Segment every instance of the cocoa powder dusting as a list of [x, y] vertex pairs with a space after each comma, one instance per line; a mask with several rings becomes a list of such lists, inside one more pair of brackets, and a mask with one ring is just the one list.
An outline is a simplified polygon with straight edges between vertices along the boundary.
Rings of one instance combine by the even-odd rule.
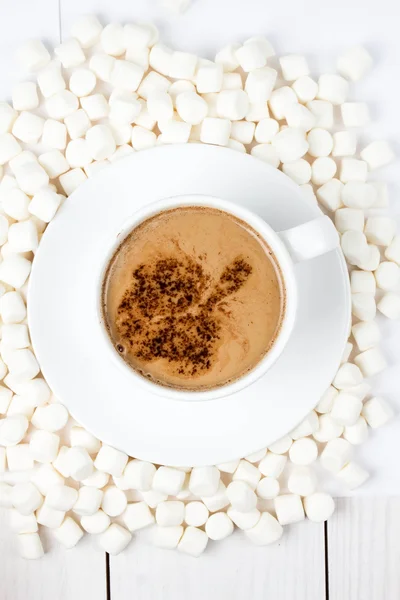
[[162, 358], [176, 365], [176, 374], [192, 376], [211, 368], [221, 328], [221, 315], [227, 316], [225, 305], [226, 298], [236, 293], [246, 282], [252, 272], [252, 266], [239, 256], [223, 270], [217, 283], [212, 286], [205, 301], [199, 302], [210, 286], [209, 278], [202, 266], [186, 255], [181, 261], [175, 258], [163, 258], [148, 264], [142, 264], [132, 272], [131, 283], [118, 307], [116, 325], [121, 343], [140, 360], [149, 362]]

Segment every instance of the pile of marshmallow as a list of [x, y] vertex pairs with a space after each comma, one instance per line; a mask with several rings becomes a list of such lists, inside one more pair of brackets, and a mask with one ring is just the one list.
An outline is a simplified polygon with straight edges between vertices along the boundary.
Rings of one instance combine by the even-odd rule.
[[[212, 61], [166, 47], [158, 41], [158, 31], [153, 25], [111, 24], [103, 27], [95, 16], [84, 16], [72, 27], [72, 37], [54, 49], [54, 59], [40, 41], [28, 41], [18, 52], [19, 63], [29, 72], [37, 72], [37, 81], [27, 81], [14, 86], [11, 104], [0, 103], [0, 242], [1, 246], [0, 285], [1, 340], [0, 345], [0, 506], [10, 508], [10, 522], [25, 558], [39, 558], [43, 553], [38, 527], [47, 527], [66, 549], [75, 546], [86, 532], [97, 536], [98, 545], [109, 554], [119, 554], [130, 542], [134, 532], [150, 526], [153, 544], [199, 557], [210, 540], [222, 540], [239, 527], [254, 544], [265, 545], [279, 540], [286, 525], [305, 519], [322, 523], [334, 510], [334, 500], [320, 489], [313, 464], [319, 456], [319, 464], [351, 490], [365, 482], [369, 473], [353, 459], [353, 449], [367, 439], [369, 428], [381, 427], [394, 415], [385, 398], [370, 396], [370, 386], [365, 379], [385, 369], [386, 361], [379, 348], [380, 332], [374, 319], [377, 309], [389, 319], [400, 317], [400, 297], [396, 292], [400, 274], [400, 240], [393, 220], [381, 213], [388, 203], [386, 184], [367, 181], [369, 172], [390, 163], [394, 154], [386, 141], [372, 141], [358, 155], [355, 128], [365, 126], [370, 119], [367, 104], [348, 101], [349, 81], [359, 80], [373, 65], [368, 52], [360, 46], [347, 51], [337, 61], [337, 74], [325, 74], [312, 80], [305, 56], [291, 55], [275, 59], [273, 46], [263, 37], [224, 47]], [[353, 327], [339, 371], [316, 407], [297, 428], [274, 444], [242, 459], [214, 466], [179, 468], [156, 466], [103, 444], [70, 418], [66, 409], [52, 395], [31, 348], [26, 317], [26, 292], [32, 259], [44, 230], [66, 198], [88, 177], [129, 154], [161, 144], [186, 143], [214, 144], [250, 154], [281, 170], [301, 186], [307, 202], [318, 202], [335, 222], [351, 272]], [[340, 110], [341, 122], [334, 126], [334, 107]]]

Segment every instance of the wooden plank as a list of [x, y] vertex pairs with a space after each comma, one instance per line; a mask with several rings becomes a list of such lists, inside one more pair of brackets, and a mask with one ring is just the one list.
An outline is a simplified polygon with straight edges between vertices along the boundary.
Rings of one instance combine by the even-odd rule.
[[91, 536], [85, 536], [74, 549], [67, 550], [52, 538], [52, 534], [48, 529], [42, 528], [40, 534], [46, 553], [43, 558], [33, 561], [22, 559], [19, 555], [16, 535], [9, 530], [7, 514], [5, 510], [0, 510], [0, 600], [86, 600], [90, 597], [94, 600], [106, 600], [106, 564], [105, 555], [101, 550], [96, 549]]
[[280, 542], [269, 547], [256, 547], [246, 540], [242, 532], [237, 531], [228, 539], [218, 542], [210, 542], [204, 554], [196, 559], [175, 551], [167, 551], [150, 546], [148, 532], [144, 531], [137, 535], [126, 551], [117, 557], [110, 557], [111, 594], [112, 600], [232, 600], [322, 600], [325, 596], [324, 551], [324, 536], [323, 525], [303, 522], [286, 528], [285, 533]]
[[393, 600], [400, 597], [400, 497], [389, 497], [387, 498], [343, 498], [337, 500], [337, 510], [329, 522], [328, 526], [329, 580], [330, 600]]

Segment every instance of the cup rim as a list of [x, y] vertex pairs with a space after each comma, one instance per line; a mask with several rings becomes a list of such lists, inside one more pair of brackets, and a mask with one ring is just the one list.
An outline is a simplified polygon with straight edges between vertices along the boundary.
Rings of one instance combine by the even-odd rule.
[[[178, 401], [202, 401], [218, 399], [231, 395], [251, 385], [264, 375], [277, 360], [287, 344], [294, 326], [297, 304], [297, 287], [293, 270], [293, 262], [287, 249], [280, 237], [266, 221], [251, 211], [230, 201], [211, 196], [199, 194], [185, 194], [158, 200], [149, 204], [131, 215], [121, 226], [116, 234], [110, 239], [97, 276], [96, 303], [96, 315], [102, 340], [113, 363], [141, 387], [154, 394]], [[280, 268], [285, 290], [285, 311], [279, 332], [272, 346], [254, 367], [246, 372], [233, 382], [210, 389], [195, 391], [164, 386], [149, 380], [135, 371], [116, 351], [106, 328], [102, 303], [104, 279], [111, 259], [124, 240], [135, 228], [148, 219], [158, 214], [181, 206], [206, 207], [214, 208], [232, 215], [250, 225], [272, 250]]]

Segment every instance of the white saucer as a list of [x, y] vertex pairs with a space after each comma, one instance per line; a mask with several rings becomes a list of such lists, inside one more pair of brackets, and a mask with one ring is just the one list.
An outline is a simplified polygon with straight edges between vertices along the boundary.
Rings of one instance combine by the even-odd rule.
[[280, 358], [265, 376], [250, 387], [232, 396], [204, 402], [181, 402], [154, 395], [140, 388], [132, 389], [131, 381], [109, 359], [98, 340], [100, 335], [88, 289], [90, 277], [111, 235], [131, 214], [149, 202], [176, 195], [196, 193], [215, 196], [240, 203], [265, 218], [277, 232], [307, 221], [321, 213], [318, 207], [305, 201], [297, 185], [279, 171], [252, 157], [228, 149], [202, 145], [191, 144], [161, 147], [137, 153], [122, 160], [85, 182], [64, 204], [44, 234], [33, 264], [28, 299], [28, 314], [33, 346], [45, 377], [56, 395], [67, 407], [75, 419], [103, 441], [133, 456], [159, 464], [182, 466], [220, 463], [255, 451], [271, 443], [295, 427], [315, 405], [331, 381], [339, 365], [350, 327], [350, 299], [348, 273], [341, 251], [337, 250], [295, 266], [299, 292], [298, 320], [292, 337]]

